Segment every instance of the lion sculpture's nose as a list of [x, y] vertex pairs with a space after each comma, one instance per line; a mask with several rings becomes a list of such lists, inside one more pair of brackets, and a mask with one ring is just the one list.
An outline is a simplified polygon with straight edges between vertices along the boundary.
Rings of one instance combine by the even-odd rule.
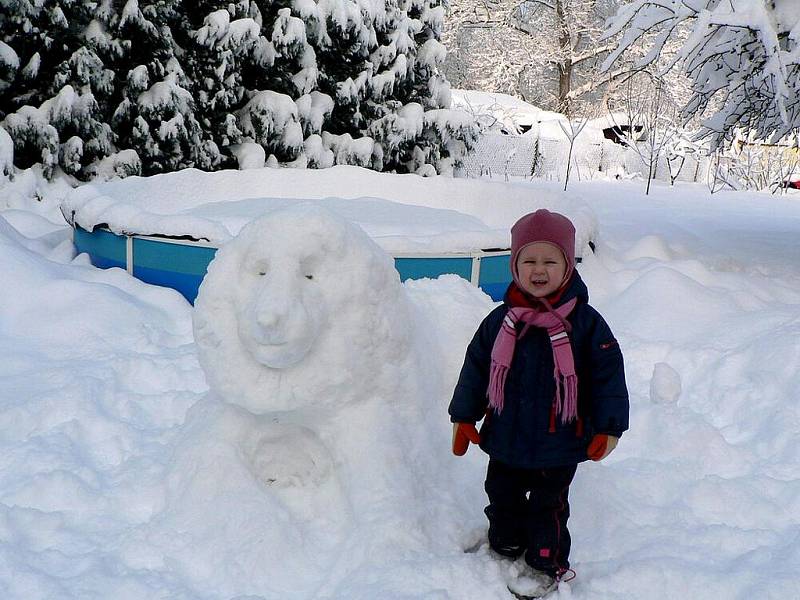
[[275, 273], [266, 280], [259, 290], [255, 317], [256, 323], [268, 342], [279, 344], [283, 342], [281, 338], [292, 325], [292, 321], [298, 317], [303, 311], [303, 306], [299, 292], [296, 279], [285, 273]]

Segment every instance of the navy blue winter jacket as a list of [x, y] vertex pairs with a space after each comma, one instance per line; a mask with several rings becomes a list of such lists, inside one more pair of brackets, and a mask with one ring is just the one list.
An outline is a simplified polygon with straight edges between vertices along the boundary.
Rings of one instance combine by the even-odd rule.
[[[509, 465], [526, 468], [537, 468], [570, 465], [586, 460], [588, 444], [594, 434], [603, 433], [619, 436], [628, 428], [629, 404], [621, 350], [610, 329], [600, 314], [588, 304], [588, 290], [575, 271], [568, 287], [555, 306], [577, 297], [578, 303], [567, 319], [572, 325], [570, 337], [578, 378], [578, 409], [583, 431], [579, 431], [576, 422], [563, 425], [557, 417], [555, 431], [550, 432], [550, 415], [555, 393], [554, 364], [551, 345], [545, 329], [533, 327], [517, 343], [505, 386], [504, 408], [499, 415], [493, 409], [486, 418], [481, 429], [481, 448], [493, 458]], [[476, 423], [486, 415], [491, 349], [509, 306], [504, 302], [485, 318], [468, 346], [464, 363], [449, 408], [452, 422]]]

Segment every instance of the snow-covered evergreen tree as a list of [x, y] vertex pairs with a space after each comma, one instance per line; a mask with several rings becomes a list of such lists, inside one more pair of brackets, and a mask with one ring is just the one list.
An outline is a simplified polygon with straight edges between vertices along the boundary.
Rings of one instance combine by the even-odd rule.
[[445, 50], [440, 42], [443, 14], [439, 0], [388, 0], [379, 4], [346, 0], [327, 2], [277, 0], [273, 2], [255, 0], [265, 39], [269, 35], [270, 46], [262, 45], [259, 55], [273, 60], [270, 69], [258, 64], [245, 68], [247, 104], [237, 113], [244, 134], [262, 144], [279, 161], [294, 161], [295, 165], [325, 166], [331, 163], [355, 164], [386, 170], [430, 172], [449, 172], [477, 134], [457, 113], [426, 113], [446, 110], [450, 103], [449, 86], [440, 73]]
[[[263, 147], [268, 164], [320, 167], [341, 163], [420, 173], [449, 172], [477, 134], [471, 121], [449, 110], [449, 86], [439, 71], [445, 54], [440, 41], [443, 13], [439, 0], [255, 0], [186, 2], [182, 0], [0, 0], [0, 120], [15, 142], [15, 162], [22, 168], [41, 161], [51, 174], [58, 168], [83, 179], [99, 173], [140, 172], [150, 174], [193, 166], [209, 170], [235, 165], [242, 148]], [[246, 152], [249, 167], [258, 153]]]
[[691, 97], [681, 110], [684, 120], [706, 111], [712, 114], [702, 123], [715, 146], [734, 137], [737, 129], [754, 132], [760, 137], [793, 135], [796, 141], [800, 127], [800, 13], [797, 0], [699, 0], [635, 0], [617, 14], [608, 35], [624, 32], [618, 47], [605, 63], [608, 68], [641, 39], [650, 40], [650, 50], [638, 63], [642, 68], [658, 58], [667, 42], [683, 30], [689, 30], [684, 43], [669, 66], [679, 66], [692, 80]]
[[121, 100], [114, 110], [113, 123], [120, 136], [120, 148], [131, 148], [139, 155], [144, 174], [172, 171], [187, 167], [213, 169], [221, 160], [220, 153], [208, 128], [204, 129], [196, 117], [194, 92], [196, 81], [192, 73], [186, 73], [181, 61], [182, 48], [176, 43], [173, 31], [182, 27], [186, 17], [184, 5], [180, 0], [127, 0], [120, 10], [112, 8], [104, 15], [108, 28], [128, 50], [121, 56], [119, 73], [125, 74]]
[[102, 109], [113, 91], [113, 75], [93, 49], [84, 45], [83, 32], [91, 17], [94, 3], [74, 1], [58, 2], [17, 1], [3, 0], [1, 13], [0, 70], [5, 81], [0, 86], [0, 117], [15, 142], [15, 161], [18, 166], [29, 166], [40, 161], [49, 175], [59, 165], [66, 173], [77, 174], [83, 166], [112, 152], [114, 135]]
[[275, 54], [270, 41], [261, 34], [260, 14], [256, 5], [248, 0], [236, 3], [207, 0], [201, 0], [185, 11], [185, 21], [174, 30], [178, 46], [184, 49], [181, 62], [186, 72], [191, 74], [196, 117], [202, 128], [220, 149], [219, 161], [222, 166], [235, 166], [235, 160], [226, 149], [241, 143], [244, 137], [234, 113], [240, 108], [245, 100], [245, 70], [252, 67], [261, 70], [268, 69], [273, 65]]

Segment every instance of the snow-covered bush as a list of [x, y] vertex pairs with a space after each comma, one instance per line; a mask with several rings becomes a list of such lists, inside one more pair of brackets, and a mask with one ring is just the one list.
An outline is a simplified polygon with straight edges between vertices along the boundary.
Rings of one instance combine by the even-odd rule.
[[142, 165], [139, 157], [134, 150], [128, 149], [108, 156], [86, 167], [86, 171], [92, 179], [109, 180], [115, 178], [124, 178], [130, 176], [142, 174]]
[[[95, 3], [83, 2], [44, 3], [38, 2], [4, 2], [0, 18], [0, 62], [8, 67], [0, 69], [5, 85], [0, 84], [0, 116], [15, 143], [15, 165], [24, 168], [40, 162], [47, 176], [52, 176], [57, 166], [67, 173], [78, 173], [88, 164], [113, 152], [114, 135], [109, 124], [108, 101], [114, 90], [114, 73], [87, 40], [74, 33], [92, 23]], [[9, 57], [14, 57], [17, 69], [8, 69]]]
[[787, 182], [795, 178], [800, 171], [800, 154], [795, 144], [796, 140], [784, 138], [780, 139], [770, 138], [766, 140], [758, 139], [753, 132], [746, 134], [738, 132], [731, 146], [717, 149], [710, 157], [707, 172], [707, 184], [712, 192], [728, 189], [768, 190], [774, 193], [785, 191]]

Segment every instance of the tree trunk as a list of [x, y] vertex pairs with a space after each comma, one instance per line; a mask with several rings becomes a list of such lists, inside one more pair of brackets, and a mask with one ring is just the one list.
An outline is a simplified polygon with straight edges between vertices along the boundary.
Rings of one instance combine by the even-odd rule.
[[572, 63], [571, 42], [567, 20], [564, 8], [564, 0], [557, 0], [555, 5], [557, 22], [559, 30], [559, 43], [561, 58], [558, 65], [559, 77], [558, 106], [558, 110], [563, 113], [568, 117], [571, 117], [571, 101], [569, 94], [571, 87], [571, 78], [573, 67]]
[[559, 94], [558, 101], [559, 111], [571, 119], [571, 99], [569, 95], [571, 84], [572, 65], [571, 61], [568, 57], [563, 63], [559, 64]]

